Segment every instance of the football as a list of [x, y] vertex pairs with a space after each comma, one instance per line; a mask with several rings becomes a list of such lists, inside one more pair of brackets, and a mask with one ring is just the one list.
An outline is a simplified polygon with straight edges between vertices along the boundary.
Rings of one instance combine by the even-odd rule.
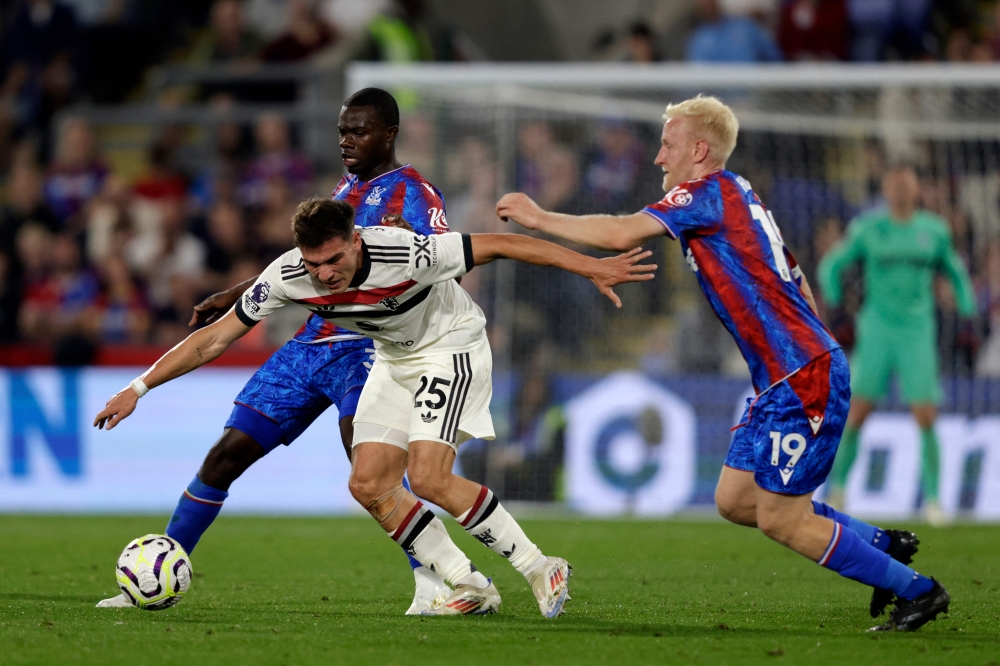
[[116, 567], [116, 576], [118, 585], [125, 597], [137, 607], [146, 610], [160, 610], [168, 608], [179, 602], [190, 586], [193, 574], [189, 556], [179, 543], [165, 535], [150, 534], [136, 539], [127, 545], [118, 559]]

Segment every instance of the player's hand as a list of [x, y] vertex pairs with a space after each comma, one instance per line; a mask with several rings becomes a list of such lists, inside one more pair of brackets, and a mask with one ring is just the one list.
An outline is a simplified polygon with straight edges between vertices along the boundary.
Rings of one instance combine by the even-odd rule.
[[93, 426], [99, 429], [110, 430], [133, 412], [140, 396], [129, 386], [118, 392], [107, 402], [106, 406], [95, 418]]
[[207, 325], [215, 322], [233, 307], [245, 290], [243, 283], [227, 290], [213, 294], [194, 306], [192, 317], [188, 324], [192, 327], [201, 324]]
[[595, 260], [595, 268], [589, 278], [601, 293], [608, 297], [618, 309], [622, 307], [621, 301], [611, 288], [621, 283], [647, 281], [654, 278], [655, 264], [639, 264], [638, 262], [651, 257], [652, 251], [645, 251], [640, 247], [617, 256], [603, 259]]
[[412, 232], [414, 232], [412, 225], [405, 220], [400, 214], [386, 214], [381, 220], [381, 225], [384, 226], [399, 228]]
[[504, 221], [513, 221], [528, 229], [536, 229], [543, 210], [528, 196], [522, 193], [507, 193], [496, 204], [496, 214]]

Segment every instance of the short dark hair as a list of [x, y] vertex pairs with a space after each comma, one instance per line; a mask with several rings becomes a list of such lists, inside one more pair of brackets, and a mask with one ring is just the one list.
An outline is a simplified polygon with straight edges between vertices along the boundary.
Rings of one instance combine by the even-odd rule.
[[400, 120], [399, 107], [393, 96], [385, 90], [377, 88], [365, 88], [354, 93], [344, 102], [344, 107], [348, 108], [369, 107], [375, 111], [375, 119], [386, 127], [399, 126]]
[[343, 201], [321, 198], [312, 198], [300, 203], [292, 218], [292, 224], [294, 244], [298, 247], [317, 248], [333, 238], [351, 239], [354, 229], [354, 207]]

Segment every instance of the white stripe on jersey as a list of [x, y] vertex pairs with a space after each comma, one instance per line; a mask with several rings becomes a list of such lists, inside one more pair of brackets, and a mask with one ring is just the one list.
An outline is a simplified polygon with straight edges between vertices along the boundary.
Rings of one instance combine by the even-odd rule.
[[450, 233], [424, 237], [402, 229], [380, 226], [359, 229], [365, 258], [350, 287], [343, 293], [333, 294], [303, 268], [301, 252], [297, 248], [285, 253], [269, 266], [235, 306], [236, 314], [246, 325], [253, 325], [278, 308], [294, 302], [343, 328], [374, 339], [378, 355], [390, 358], [430, 354], [457, 353], [469, 350], [480, 344], [484, 333], [485, 317], [479, 308], [453, 278], [463, 275], [472, 268], [471, 240], [462, 234]]

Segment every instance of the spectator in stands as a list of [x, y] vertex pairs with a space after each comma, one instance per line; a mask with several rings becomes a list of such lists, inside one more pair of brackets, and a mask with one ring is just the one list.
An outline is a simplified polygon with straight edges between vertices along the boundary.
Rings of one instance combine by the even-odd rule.
[[848, 18], [845, 0], [793, 0], [782, 6], [778, 30], [778, 43], [786, 58], [791, 61], [810, 60], [846, 60], [848, 52]]
[[0, 99], [13, 108], [14, 122], [22, 128], [33, 124], [38, 131], [47, 132], [49, 121], [55, 111], [69, 102], [72, 84], [75, 77], [73, 64], [78, 35], [78, 25], [72, 8], [56, 0], [28, 0], [15, 7], [9, 23], [0, 37], [9, 66], [0, 89]]
[[518, 191], [525, 192], [547, 210], [558, 210], [569, 204], [578, 187], [579, 178], [576, 158], [566, 146], [556, 141], [552, 125], [545, 121], [536, 120], [523, 123], [518, 132], [518, 145], [519, 153], [516, 168], [516, 186]]
[[240, 0], [215, 0], [211, 8], [209, 29], [193, 46], [189, 60], [193, 63], [215, 63], [247, 61], [256, 59], [263, 45], [263, 41], [256, 32], [247, 27]]
[[111, 256], [101, 264], [102, 292], [97, 304], [100, 315], [98, 333], [103, 342], [140, 344], [147, 340], [151, 322], [147, 301], [139, 284], [131, 273], [125, 260], [120, 256]]
[[258, 256], [264, 261], [271, 261], [294, 245], [290, 221], [298, 203], [298, 198], [293, 195], [287, 181], [278, 175], [268, 181], [266, 187], [266, 197], [263, 208], [260, 212], [255, 227], [254, 240], [258, 249]]
[[[217, 201], [230, 201], [235, 199], [239, 177], [244, 171], [246, 163], [251, 154], [249, 136], [242, 126], [232, 120], [222, 120], [215, 126], [215, 144], [212, 156], [193, 180], [188, 192], [201, 211], [207, 210]], [[213, 111], [225, 118], [234, 101], [230, 95], [218, 94], [210, 100]]]
[[851, 60], [869, 62], [887, 59], [890, 49], [896, 57], [906, 60], [918, 59], [928, 53], [926, 38], [929, 18], [933, 0], [847, 0], [851, 36], [850, 49]]
[[662, 59], [652, 30], [647, 23], [640, 21], [635, 23], [630, 27], [626, 47], [626, 60], [630, 62], [643, 63], [649, 63], [656, 62]]
[[275, 177], [283, 178], [291, 188], [294, 197], [300, 197], [306, 194], [313, 177], [312, 165], [306, 157], [291, 148], [288, 125], [280, 115], [267, 113], [260, 116], [255, 128], [255, 135], [258, 157], [251, 163], [240, 186], [239, 196], [242, 203], [248, 206], [260, 206], [265, 204], [267, 197], [267, 184]]
[[[175, 290], [187, 290], [187, 285], [175, 286], [176, 278], [189, 283], [192, 291], [199, 289], [202, 285], [202, 275], [207, 253], [204, 243], [187, 230], [187, 220], [184, 200], [166, 199], [157, 204], [160, 211], [159, 233], [148, 233], [136, 236], [126, 245], [125, 256], [132, 270], [144, 278], [148, 286], [149, 299], [154, 308], [168, 308], [175, 300]], [[177, 315], [178, 321], [189, 313], [184, 312]]]
[[37, 224], [55, 233], [61, 226], [61, 222], [44, 201], [42, 176], [35, 165], [27, 162], [21, 162], [13, 165], [7, 185], [7, 201], [0, 209], [0, 250], [10, 255], [14, 255], [15, 239], [20, 229], [27, 224]]
[[288, 17], [286, 30], [263, 48], [261, 55], [264, 61], [273, 62], [295, 62], [304, 60], [334, 43], [335, 37], [333, 29], [320, 18], [314, 6], [305, 0], [288, 0], [287, 5]]
[[176, 166], [176, 148], [167, 141], [161, 139], [151, 146], [148, 153], [146, 172], [136, 182], [133, 189], [137, 196], [154, 201], [170, 198], [176, 199], [185, 197], [187, 193], [187, 180]]
[[319, 9], [321, 17], [334, 27], [338, 34], [347, 35], [357, 35], [366, 29], [376, 17], [389, 11], [393, 4], [392, 0], [320, 0]]
[[63, 225], [83, 226], [76, 218], [88, 201], [99, 193], [109, 172], [97, 155], [95, 140], [90, 125], [81, 118], [69, 118], [61, 125], [54, 159], [47, 175], [44, 188], [46, 200]]
[[636, 185], [640, 171], [647, 167], [648, 161], [630, 126], [623, 121], [613, 120], [602, 123], [597, 133], [597, 148], [590, 157], [584, 176], [585, 191], [596, 209], [609, 213], [624, 211], [627, 198]]
[[740, 63], [772, 62], [781, 60], [781, 53], [771, 36], [762, 26], [747, 16], [735, 15], [724, 15], [720, 9], [718, 0], [698, 0], [697, 7], [701, 23], [688, 38], [686, 49], [686, 60], [693, 62]]
[[1000, 241], [994, 241], [986, 248], [983, 274], [977, 278], [977, 298], [981, 312], [987, 313], [989, 334], [978, 356], [975, 369], [976, 374], [995, 378], [1000, 377]]
[[434, 125], [428, 117], [421, 113], [408, 113], [401, 120], [401, 126], [405, 128], [405, 132], [401, 132], [396, 138], [396, 152], [398, 160], [403, 164], [409, 164], [420, 173], [427, 174], [429, 178], [434, 172], [437, 157], [436, 152], [435, 129]]
[[206, 268], [217, 276], [215, 288], [221, 290], [229, 287], [229, 284], [223, 284], [225, 275], [231, 271], [234, 264], [248, 249], [248, 235], [242, 209], [232, 201], [220, 201], [213, 206], [208, 215], [208, 249], [206, 259]]
[[370, 36], [370, 42], [361, 59], [395, 62], [414, 62], [434, 59], [433, 41], [424, 20], [424, 3], [420, 0], [397, 0], [390, 9], [374, 17], [368, 25]]
[[99, 295], [99, 285], [95, 276], [82, 266], [80, 247], [69, 233], [60, 233], [52, 236], [50, 241], [44, 233], [29, 242], [51, 242], [50, 251], [38, 247], [32, 248], [28, 253], [38, 253], [35, 258], [24, 255], [26, 265], [33, 262], [32, 272], [36, 274], [25, 286], [24, 297], [20, 313], [20, 331], [22, 339], [33, 342], [46, 341], [85, 331], [93, 320], [94, 309]]

